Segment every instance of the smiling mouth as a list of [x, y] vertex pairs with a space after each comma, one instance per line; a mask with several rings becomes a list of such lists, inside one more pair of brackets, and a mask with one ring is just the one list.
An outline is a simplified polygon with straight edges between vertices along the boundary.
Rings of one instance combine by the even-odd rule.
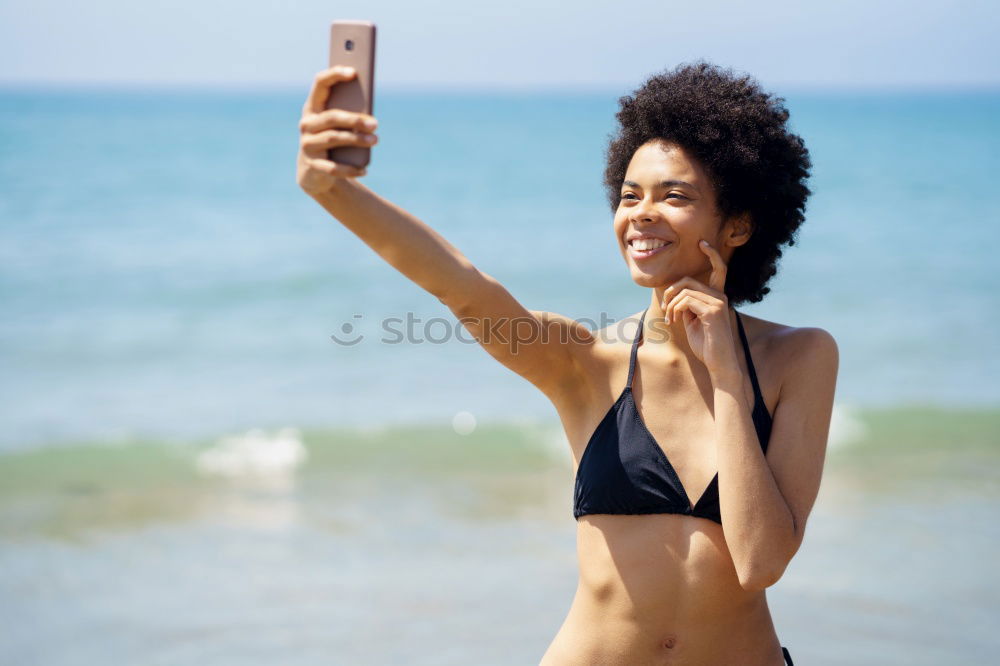
[[627, 243], [629, 254], [634, 258], [639, 259], [643, 259], [651, 257], [672, 246], [673, 242], [656, 239], [635, 239]]

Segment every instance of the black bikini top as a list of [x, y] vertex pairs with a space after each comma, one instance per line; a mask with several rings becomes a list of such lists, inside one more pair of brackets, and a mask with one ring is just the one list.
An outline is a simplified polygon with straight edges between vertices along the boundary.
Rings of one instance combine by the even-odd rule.
[[[632, 393], [632, 380], [636, 363], [638, 346], [643, 334], [643, 324], [647, 309], [640, 319], [639, 328], [632, 345], [627, 384], [621, 394], [596, 429], [586, 447], [577, 470], [574, 495], [574, 518], [589, 514], [682, 514], [709, 519], [721, 524], [717, 473], [697, 501], [692, 504], [667, 456], [650, 433], [636, 407]], [[739, 331], [755, 396], [752, 419], [762, 448], [766, 454], [773, 419], [767, 410], [759, 386], [746, 335], [738, 312], [736, 312]]]

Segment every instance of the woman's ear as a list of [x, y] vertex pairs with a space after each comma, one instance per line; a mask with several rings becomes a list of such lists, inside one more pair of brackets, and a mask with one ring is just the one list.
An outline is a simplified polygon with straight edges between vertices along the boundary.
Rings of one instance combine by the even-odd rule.
[[754, 230], [752, 219], [749, 212], [745, 212], [732, 217], [727, 222], [727, 232], [725, 236], [725, 244], [734, 248], [741, 246], [748, 242]]

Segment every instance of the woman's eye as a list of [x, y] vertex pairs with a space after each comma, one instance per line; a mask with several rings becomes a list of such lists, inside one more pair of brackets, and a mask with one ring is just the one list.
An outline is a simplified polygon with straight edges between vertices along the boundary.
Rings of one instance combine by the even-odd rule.
[[[678, 193], [669, 193], [666, 198], [675, 197], [682, 199], [686, 199], [688, 198]], [[634, 197], [633, 193], [626, 193], [620, 196], [622, 200], [623, 200], [629, 197]]]

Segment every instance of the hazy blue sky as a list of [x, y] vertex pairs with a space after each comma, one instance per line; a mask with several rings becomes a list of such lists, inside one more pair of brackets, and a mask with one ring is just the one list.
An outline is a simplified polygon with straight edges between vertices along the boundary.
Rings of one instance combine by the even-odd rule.
[[326, 64], [329, 21], [338, 18], [374, 20], [379, 28], [376, 74], [379, 87], [619, 87], [637, 84], [649, 74], [699, 56], [753, 74], [765, 84], [786, 87], [869, 87], [1000, 86], [1000, 3], [995, 0], [939, 2], [880, 0], [734, 2], [695, 0], [681, 2], [623, 1], [506, 2], [371, 0], [350, 3], [327, 0], [18, 0], [0, 0], [0, 82], [73, 82], [303, 87]]

